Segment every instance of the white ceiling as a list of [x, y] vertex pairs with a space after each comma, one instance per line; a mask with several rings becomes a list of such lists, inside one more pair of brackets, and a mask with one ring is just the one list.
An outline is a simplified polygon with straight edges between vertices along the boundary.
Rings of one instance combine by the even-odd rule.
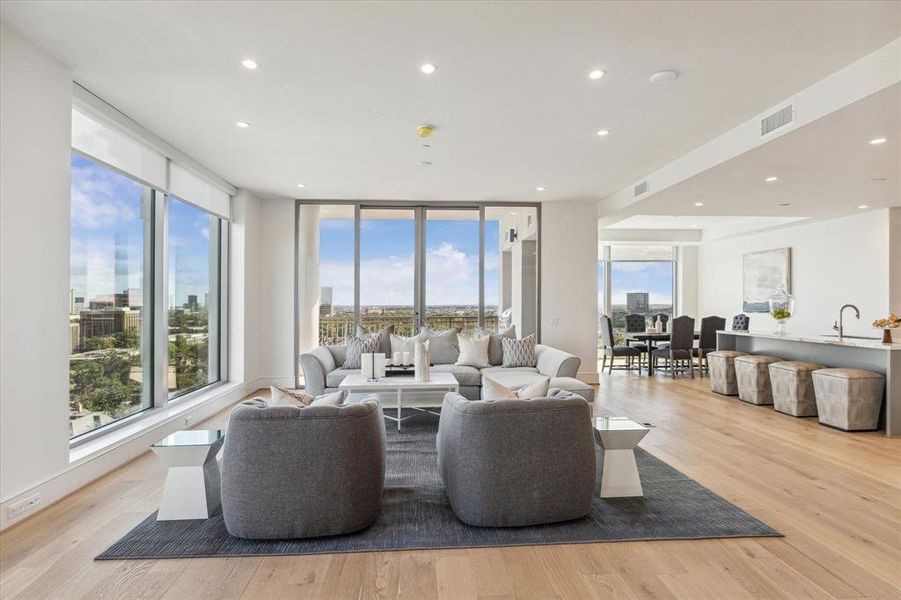
[[[621, 219], [608, 227], [634, 229], [678, 229], [695, 224], [704, 229], [704, 236], [731, 234], [783, 225], [793, 218], [832, 218], [856, 212], [901, 205], [901, 153], [901, 83], [884, 90], [759, 146], [750, 151], [635, 203], [618, 216], [606, 216], [605, 220]], [[887, 136], [888, 142], [871, 146], [869, 140]], [[768, 183], [764, 178], [777, 176], [779, 181]]]
[[[77, 81], [234, 184], [271, 196], [349, 199], [482, 200], [533, 200], [604, 197], [901, 35], [901, 2], [684, 2], [475, 2], [289, 3], [267, 2], [2, 2], [1, 17], [74, 69]], [[648, 75], [663, 68], [680, 72], [678, 81], [664, 88], [648, 84]], [[422, 150], [414, 128], [423, 122], [437, 125], [431, 150]], [[257, 58], [262, 68], [251, 73], [238, 64], [245, 57]], [[439, 65], [434, 76], [421, 75], [417, 67], [427, 61]], [[585, 75], [593, 68], [607, 69], [607, 77], [591, 82]], [[233, 126], [241, 118], [254, 124], [245, 131]], [[604, 139], [594, 134], [601, 127], [612, 130]]]

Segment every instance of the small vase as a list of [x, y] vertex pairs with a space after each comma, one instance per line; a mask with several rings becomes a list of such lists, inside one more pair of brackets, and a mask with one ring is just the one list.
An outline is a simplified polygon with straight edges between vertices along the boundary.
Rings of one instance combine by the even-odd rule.
[[777, 326], [775, 334], [780, 335], [786, 335], [786, 319], [776, 319]]
[[893, 334], [890, 328], [883, 329], [882, 344], [889, 344], [893, 343]]

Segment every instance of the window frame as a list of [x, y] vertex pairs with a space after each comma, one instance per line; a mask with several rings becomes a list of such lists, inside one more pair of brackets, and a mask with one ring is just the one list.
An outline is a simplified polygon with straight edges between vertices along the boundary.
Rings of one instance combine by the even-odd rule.
[[218, 219], [219, 227], [218, 246], [218, 294], [216, 299], [218, 339], [215, 348], [218, 365], [218, 377], [215, 381], [170, 397], [167, 384], [168, 368], [168, 210], [169, 192], [73, 147], [70, 152], [138, 183], [149, 191], [149, 215], [144, 221], [144, 243], [143, 304], [153, 308], [141, 317], [150, 323], [143, 326], [148, 335], [142, 335], [141, 346], [142, 358], [146, 356], [147, 371], [152, 374], [151, 382], [142, 386], [142, 405], [147, 395], [148, 406], [134, 413], [68, 439], [70, 449], [83, 445], [122, 428], [166, 412], [170, 407], [187, 402], [228, 383], [228, 314], [229, 300], [228, 277], [230, 246], [229, 241], [230, 219], [213, 213], [187, 200], [177, 199]]
[[[604, 284], [604, 295], [603, 310], [598, 314], [610, 315], [612, 308], [612, 264], [617, 263], [661, 263], [670, 262], [672, 266], [672, 295], [673, 317], [679, 316], [680, 312], [678, 289], [679, 247], [672, 244], [672, 259], [639, 259], [615, 260], [611, 258], [611, 247], [618, 244], [600, 244], [598, 263], [603, 263], [605, 271]], [[630, 244], [637, 246], [662, 246], [666, 244]]]

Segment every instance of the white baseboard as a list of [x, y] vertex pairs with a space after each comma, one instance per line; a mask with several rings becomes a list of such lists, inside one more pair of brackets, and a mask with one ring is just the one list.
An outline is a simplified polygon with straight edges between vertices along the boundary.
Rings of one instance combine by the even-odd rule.
[[585, 383], [592, 384], [599, 384], [599, 375], [598, 371], [586, 371], [577, 373], [577, 379]]
[[[62, 471], [38, 484], [11, 497], [0, 503], [0, 531], [37, 513], [95, 480], [148, 451], [151, 444], [175, 431], [186, 427], [186, 418], [194, 425], [216, 414], [242, 398], [262, 387], [269, 387], [268, 378], [261, 378], [245, 383], [226, 384], [212, 390], [210, 394], [182, 406], [177, 406], [153, 424], [132, 433], [120, 430], [110, 432], [109, 440], [99, 439], [110, 442], [86, 455], [79, 455]], [[39, 507], [10, 519], [8, 515], [8, 506], [37, 493], [42, 498]], [[79, 454], [84, 454], [80, 447]]]

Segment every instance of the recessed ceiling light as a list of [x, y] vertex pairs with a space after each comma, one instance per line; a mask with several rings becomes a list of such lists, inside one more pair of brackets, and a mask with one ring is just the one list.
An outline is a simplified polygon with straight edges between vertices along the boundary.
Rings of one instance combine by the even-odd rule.
[[700, 201], [696, 202], [694, 202], [694, 206], [699, 207], [704, 205], [704, 203]]
[[605, 74], [605, 70], [596, 69], [598, 70], [593, 70], [589, 72], [588, 77], [593, 80], [597, 80], [602, 78]]
[[607, 129], [601, 129], [597, 131], [597, 135], [602, 137], [605, 136], [609, 135], [610, 131]]
[[298, 188], [302, 189], [306, 188], [306, 184], [300, 183], [298, 183], [297, 186]]
[[426, 161], [421, 161], [419, 164], [419, 166], [427, 167], [432, 165], [432, 162]]
[[879, 145], [885, 143], [888, 139], [884, 137], [879, 137], [871, 140], [868, 142], [872, 145]]
[[518, 213], [519, 212], [514, 212], [516, 211], [509, 213], [512, 215], [517, 215]]
[[543, 186], [537, 186], [536, 189], [536, 191], [542, 192], [545, 191], [546, 188]]
[[240, 62], [242, 66], [250, 70], [254, 70], [259, 67], [259, 63], [255, 60], [250, 58], [245, 59]]
[[425, 63], [420, 66], [420, 71], [425, 74], [433, 74], [437, 70], [437, 66], [433, 64], [429, 63]]
[[665, 85], [670, 83], [676, 79], [678, 75], [675, 71], [669, 70], [665, 70], [663, 71], [657, 72], [651, 75], [649, 79], [650, 83], [658, 85]]
[[236, 127], [243, 128], [248, 128], [252, 125], [249, 122], [241, 120], [240, 120], [235, 123]]
[[767, 182], [773, 182], [778, 181], [778, 177], [776, 176], [768, 176], [770, 177], [766, 177], [765, 180]]
[[860, 205], [859, 204], [858, 209], [867, 209], [868, 207], [868, 205], [864, 205]]

